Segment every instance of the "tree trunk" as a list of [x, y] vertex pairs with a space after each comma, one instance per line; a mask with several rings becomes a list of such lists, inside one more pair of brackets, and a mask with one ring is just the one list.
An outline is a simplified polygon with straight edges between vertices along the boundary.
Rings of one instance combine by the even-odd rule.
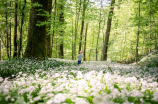
[[[94, 49], [90, 49], [89, 57], [89, 61], [92, 61], [90, 60], [91, 58], [91, 53], [93, 50]], [[93, 33], [92, 46], [90, 47], [93, 47], [94, 41], [94, 33]]]
[[1, 60], [1, 39], [0, 41], [0, 62]]
[[79, 13], [80, 15], [81, 5], [81, 0], [80, 0], [79, 7], [79, 11], [77, 13], [77, 0], [76, 3], [76, 13], [75, 26], [75, 32], [74, 45], [74, 52], [73, 50], [74, 61], [76, 58], [76, 42], [77, 38], [78, 28], [79, 16], [80, 16]]
[[22, 49], [22, 39], [23, 27], [25, 14], [24, 13], [25, 8], [26, 4], [26, 0], [24, 0], [24, 3], [23, 8], [21, 13], [22, 17], [21, 22], [20, 32], [19, 45], [18, 53], [18, 57], [20, 57]]
[[10, 27], [9, 40], [9, 54], [11, 58], [11, 19], [10, 21], [10, 26], [8, 27]]
[[[101, 9], [100, 10], [100, 14], [99, 25], [98, 34], [96, 46], [96, 62], [98, 59], [98, 45], [100, 32], [101, 22]], [[102, 8], [102, 0], [101, 1], [101, 6]]]
[[9, 10], [7, 8], [8, 4], [7, 6], [8, 2], [6, 2], [5, 7], [6, 7], [5, 16], [6, 22], [5, 20], [6, 25], [5, 23], [6, 27], [6, 43], [7, 53], [7, 57], [10, 58], [9, 53], [9, 40], [8, 27], [8, 15], [7, 11]]
[[[48, 28], [47, 31], [47, 57], [51, 58], [52, 54], [51, 47], [51, 34], [49, 34], [49, 31], [51, 27], [51, 24], [50, 24], [46, 27]], [[48, 19], [49, 21], [52, 11], [52, 0], [49, 0], [48, 3], [48, 7], [49, 15]]]
[[74, 51], [73, 46], [74, 42], [73, 39], [74, 41], [73, 36], [73, 32], [74, 34], [73, 29], [73, 16], [72, 19], [72, 60], [74, 60], [74, 56], [73, 51]]
[[113, 12], [114, 8], [115, 0], [112, 0], [111, 3], [111, 8], [109, 12], [108, 20], [107, 25], [106, 34], [104, 43], [103, 52], [102, 60], [105, 61], [107, 60], [107, 55], [108, 45], [110, 33], [111, 25]]
[[52, 39], [51, 51], [51, 55], [52, 57], [52, 53], [54, 42], [55, 29], [55, 25], [56, 17], [55, 19], [56, 13], [56, 7], [57, 3], [56, 0], [54, 2], [54, 7], [55, 5], [54, 10], [54, 17], [53, 26]]
[[[149, 11], [150, 23], [150, 30], [149, 35], [150, 45], [151, 43], [151, 4], [150, 0], [149, 1]], [[149, 47], [149, 53], [151, 53], [151, 44]]]
[[6, 32], [7, 40], [6, 38], [7, 42], [6, 44], [8, 45], [6, 45], [7, 47], [6, 46], [7, 50], [7, 57], [10, 58], [9, 53], [9, 40], [8, 27], [8, 13], [6, 11]]
[[139, 33], [140, 21], [140, 3], [139, 1], [139, 6], [138, 10], [139, 12], [139, 16], [138, 29], [137, 39], [136, 46], [135, 57], [135, 61], [138, 65], [138, 49], [139, 37]]
[[60, 52], [59, 53], [59, 57], [63, 59], [64, 57], [64, 41], [63, 43], [64, 39], [63, 36], [64, 38], [64, 20], [65, 22], [64, 17], [64, 9], [65, 1], [61, 0], [59, 0], [59, 12], [58, 10], [59, 16], [59, 21], [60, 27], [59, 31], [60, 39], [60, 43], [59, 48]]
[[84, 22], [85, 17], [85, 13], [87, 6], [86, 0], [84, 0], [83, 5], [82, 18], [81, 28], [80, 35], [79, 48], [79, 53], [81, 51], [82, 43], [82, 38], [84, 26], [84, 24], [85, 20]]
[[14, 18], [14, 24], [15, 22], [14, 27], [14, 52], [13, 57], [17, 57], [17, 12], [18, 4], [18, 0], [15, 1], [15, 5]]
[[[28, 39], [26, 49], [24, 54], [24, 58], [26, 57], [42, 60], [46, 57], [46, 27], [45, 25], [39, 26], [35, 25], [38, 23], [47, 21], [47, 17], [46, 16], [38, 15], [39, 14], [44, 14], [44, 10], [45, 11], [49, 10], [47, 9], [48, 5], [48, 0], [32, 0], [31, 3], [38, 3], [43, 6], [41, 7], [42, 6], [38, 7], [32, 7], [30, 13], [29, 25], [28, 34]], [[41, 11], [39, 11], [37, 10], [41, 9]]]
[[[155, 49], [158, 49], [157, 44], [157, 33], [155, 28]], [[153, 15], [154, 25], [156, 28], [155, 19]]]
[[83, 60], [86, 61], [86, 45], [87, 33], [88, 27], [88, 23], [86, 23], [85, 36], [84, 45], [84, 49], [83, 56], [84, 56]]

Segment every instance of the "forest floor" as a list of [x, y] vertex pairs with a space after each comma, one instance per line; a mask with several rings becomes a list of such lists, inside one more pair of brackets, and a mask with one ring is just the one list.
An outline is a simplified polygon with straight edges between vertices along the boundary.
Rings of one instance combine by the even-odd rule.
[[63, 104], [118, 104], [158, 104], [158, 67], [151, 67], [135, 65], [120, 64], [115, 62], [95, 61], [84, 62], [79, 66], [77, 66], [77, 61], [66, 60], [56, 59], [52, 59], [41, 61], [32, 60], [28, 59], [14, 59], [10, 60], [7, 60], [0, 63], [1, 68], [0, 75], [0, 104], [7, 104], [11, 103], [18, 104]]

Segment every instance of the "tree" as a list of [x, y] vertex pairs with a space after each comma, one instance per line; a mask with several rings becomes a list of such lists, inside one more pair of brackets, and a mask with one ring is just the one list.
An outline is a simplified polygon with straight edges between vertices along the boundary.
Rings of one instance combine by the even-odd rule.
[[98, 49], [99, 37], [100, 33], [101, 21], [101, 14], [102, 4], [102, 0], [101, 1], [101, 6], [99, 19], [99, 25], [98, 34], [96, 46], [96, 62], [98, 59]]
[[24, 0], [24, 4], [22, 10], [21, 11], [22, 19], [21, 17], [21, 22], [20, 33], [19, 46], [18, 53], [18, 57], [20, 57], [22, 48], [22, 39], [23, 27], [25, 14], [24, 9], [25, 11], [26, 4], [26, 0]]
[[103, 52], [102, 60], [105, 61], [107, 60], [107, 55], [108, 45], [110, 33], [111, 25], [113, 12], [114, 8], [115, 0], [112, 0], [111, 3], [111, 7], [109, 13], [107, 25], [106, 34], [104, 43]]
[[[149, 26], [150, 30], [149, 35], [150, 45], [151, 43], [151, 4], [150, 0], [149, 1], [149, 16], [150, 20], [149, 24], [150, 28]], [[151, 47], [149, 47], [149, 53], [151, 53]]]
[[[52, 53], [54, 42], [55, 29], [55, 24], [56, 26], [55, 20], [56, 22], [56, 16], [55, 18], [56, 14], [57, 7], [56, 9], [57, 4], [57, 0], [54, 1], [54, 6], [53, 19], [53, 27], [52, 25], [53, 29], [52, 34], [52, 38], [51, 45], [52, 43], [51, 48], [51, 55], [52, 57]], [[57, 55], [56, 56], [57, 58]]]
[[138, 60], [138, 49], [139, 37], [139, 33], [140, 21], [140, 0], [139, 2], [139, 8], [138, 6], [139, 18], [138, 27], [137, 40], [136, 44], [135, 57], [135, 61], [137, 64]]
[[[49, 33], [51, 26], [50, 22], [47, 27], [47, 31], [46, 29], [47, 33], [46, 31], [47, 35], [47, 57], [50, 57], [50, 59], [52, 55], [52, 51], [51, 47], [52, 49], [51, 44], [51, 34]], [[49, 14], [48, 19], [49, 20], [51, 16], [52, 10], [52, 0], [49, 0], [48, 7]]]
[[0, 61], [1, 59], [1, 38], [0, 40]]
[[44, 22], [48, 20], [47, 17], [46, 17], [44, 12], [47, 11], [48, 13], [48, 6], [49, 0], [32, 0], [31, 3], [35, 4], [35, 3], [39, 5], [37, 6], [33, 5], [30, 12], [29, 26], [28, 31], [28, 39], [26, 49], [24, 55], [24, 57], [29, 57], [37, 59], [42, 60], [46, 57], [46, 25], [38, 25], [39, 23]]
[[[6, 24], [6, 40], [7, 42], [6, 41], [7, 54], [8, 58], [10, 58], [9, 53], [9, 39], [8, 26], [8, 9], [5, 10], [5, 16], [6, 22], [5, 20]], [[7, 8], [8, 4], [8, 2], [6, 2], [5, 5], [6, 9]]]
[[60, 31], [59, 29], [60, 42], [59, 49], [60, 53], [59, 51], [59, 56], [60, 58], [64, 58], [64, 42], [62, 41], [64, 41], [63, 37], [64, 33], [64, 20], [65, 22], [64, 17], [64, 10], [65, 0], [63, 1], [64, 0], [59, 0], [58, 5], [58, 10], [59, 8], [58, 12], [59, 16], [59, 21], [60, 29], [59, 27]]
[[13, 40], [14, 44], [14, 52], [13, 57], [17, 57], [17, 12], [18, 4], [18, 0], [16, 0], [15, 3], [14, 9], [15, 7], [14, 14], [14, 42]]
[[74, 45], [73, 55], [74, 59], [72, 60], [76, 59], [76, 44], [78, 31], [78, 26], [79, 18], [80, 14], [79, 16], [81, 8], [81, 0], [80, 0], [79, 5], [79, 10], [77, 12], [77, 0], [76, 1], [76, 9], [75, 22], [75, 32], [74, 43], [73, 47]]
[[85, 17], [85, 13], [87, 6], [87, 0], [84, 0], [83, 5], [82, 18], [81, 29], [80, 34], [80, 38], [79, 47], [79, 51], [81, 51], [82, 42], [82, 38], [84, 26], [84, 24], [85, 20], [84, 22]]
[[86, 43], [87, 39], [86, 41], [87, 37], [87, 33], [88, 27], [88, 23], [86, 23], [85, 33], [84, 44], [84, 49], [83, 56], [84, 56], [83, 60], [86, 61]]

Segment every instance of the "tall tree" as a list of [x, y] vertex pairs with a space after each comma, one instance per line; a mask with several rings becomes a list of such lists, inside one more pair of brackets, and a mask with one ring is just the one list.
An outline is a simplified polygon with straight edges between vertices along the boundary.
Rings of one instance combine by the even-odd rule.
[[37, 25], [37, 23], [44, 22], [48, 20], [46, 16], [44, 15], [46, 10], [48, 13], [48, 6], [49, 0], [31, 0], [31, 3], [37, 3], [41, 5], [42, 6], [34, 6], [31, 8], [30, 15], [29, 23], [28, 34], [28, 39], [26, 49], [24, 55], [24, 57], [29, 57], [37, 59], [42, 60], [46, 57], [46, 25]]
[[[7, 53], [7, 57], [10, 58], [9, 53], [9, 39], [8, 26], [8, 9], [5, 10], [5, 17], [6, 21], [5, 19], [6, 27], [6, 38], [7, 44], [6, 42]], [[8, 2], [6, 2], [5, 5], [6, 9], [7, 8], [8, 4]]]
[[86, 23], [85, 33], [84, 42], [84, 49], [83, 56], [84, 56], [83, 60], [86, 61], [86, 46], [87, 34], [88, 27], [88, 23]]
[[[9, 30], [9, 54], [11, 58], [11, 38], [12, 34], [11, 36], [12, 31], [10, 30], [12, 30], [11, 23], [11, 19], [10, 17]], [[10, 0], [10, 7], [12, 6], [12, 2]], [[11, 17], [11, 13], [10, 11], [10, 15]], [[10, 9], [10, 10], [11, 10], [12, 9]]]
[[21, 20], [20, 32], [19, 45], [18, 53], [18, 57], [20, 57], [22, 49], [22, 39], [23, 27], [25, 14], [24, 9], [25, 11], [26, 4], [26, 0], [24, 0], [24, 4], [22, 9], [21, 12], [22, 17]]
[[0, 61], [1, 59], [1, 38], [0, 40]]
[[65, 0], [59, 0], [58, 5], [58, 7], [59, 11], [58, 9], [59, 17], [59, 21], [60, 29], [59, 27], [60, 30], [59, 31], [60, 39], [59, 52], [60, 50], [59, 55], [60, 58], [64, 58], [64, 20], [65, 22], [64, 15], [64, 10]]
[[14, 9], [15, 7], [14, 12], [14, 52], [13, 57], [17, 57], [17, 12], [18, 4], [18, 0], [16, 0], [15, 3]]
[[138, 10], [139, 14], [138, 27], [137, 39], [136, 44], [135, 57], [135, 61], [137, 64], [138, 60], [138, 48], [139, 38], [139, 34], [140, 22], [140, 2], [139, 0], [139, 5]]
[[[157, 44], [157, 30], [155, 28], [155, 49], [158, 49]], [[154, 25], [156, 27], [155, 21], [155, 17], [153, 15]]]
[[[150, 27], [149, 26], [150, 30], [149, 35], [150, 45], [151, 43], [151, 1], [149, 0], [149, 19], [150, 17], [149, 25]], [[151, 44], [149, 47], [149, 53], [151, 53]]]
[[113, 13], [114, 9], [115, 0], [112, 0], [111, 2], [111, 6], [108, 17], [107, 25], [106, 34], [104, 42], [103, 53], [102, 60], [105, 61], [107, 60], [107, 55], [108, 45], [110, 33], [111, 26], [112, 18]]
[[84, 26], [85, 18], [85, 13], [87, 6], [87, 0], [84, 0], [83, 5], [82, 18], [81, 27], [80, 36], [79, 47], [79, 51], [81, 51], [82, 43], [82, 38]]
[[101, 1], [100, 5], [101, 4], [99, 19], [99, 25], [98, 34], [96, 46], [96, 62], [98, 59], [98, 49], [99, 37], [100, 33], [101, 21], [101, 14], [102, 4], [102, 0]]
[[[51, 47], [52, 49], [51, 44], [51, 34], [49, 33], [51, 26], [50, 22], [47, 27], [47, 57], [50, 57], [51, 59], [52, 53], [51, 49], [52, 51]], [[48, 19], [49, 21], [52, 11], [52, 0], [49, 0], [48, 7], [49, 15]]]
[[[53, 29], [52, 36], [51, 49], [51, 57], [52, 55], [52, 51], [54, 44], [54, 38], [55, 32], [55, 28], [56, 22], [55, 24], [56, 19], [56, 15], [57, 7], [56, 9], [57, 4], [57, 0], [54, 1], [54, 6], [53, 19]], [[56, 56], [57, 58], [57, 55]]]
[[72, 18], [72, 60], [74, 60], [74, 56], [73, 51], [74, 51], [73, 47], [74, 43], [73, 35], [74, 31], [73, 26], [73, 16]]
[[76, 1], [76, 9], [75, 22], [75, 32], [74, 43], [73, 47], [74, 46], [73, 54], [74, 58], [73, 60], [76, 59], [76, 43], [78, 31], [78, 25], [80, 13], [81, 7], [81, 0], [80, 0], [79, 5], [79, 11], [77, 8], [77, 0]]

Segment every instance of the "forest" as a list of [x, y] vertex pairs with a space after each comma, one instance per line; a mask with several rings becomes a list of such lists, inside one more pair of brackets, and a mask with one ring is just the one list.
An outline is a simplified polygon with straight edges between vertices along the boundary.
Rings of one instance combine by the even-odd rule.
[[[0, 0], [0, 94], [0, 104], [158, 104], [158, 0]], [[82, 50], [83, 57], [80, 65], [77, 65], [79, 54]]]
[[[75, 60], [79, 52], [79, 51], [83, 51], [84, 61], [104, 61], [108, 58], [113, 61], [121, 60], [127, 62], [131, 62], [140, 60], [140, 57], [147, 55], [158, 48], [157, 41], [158, 40], [157, 31], [158, 31], [157, 26], [158, 19], [157, 14], [158, 2], [155, 0], [118, 0], [111, 2], [107, 0], [70, 0], [66, 1], [60, 0], [47, 0], [47, 2], [38, 2], [38, 0], [31, 1], [29, 0], [2, 0], [0, 3], [0, 10], [1, 14], [0, 19], [1, 23], [0, 24], [0, 59], [5, 60], [10, 58], [21, 57], [35, 57], [62, 58], [66, 59]], [[45, 8], [41, 6], [41, 5], [45, 5]]]

